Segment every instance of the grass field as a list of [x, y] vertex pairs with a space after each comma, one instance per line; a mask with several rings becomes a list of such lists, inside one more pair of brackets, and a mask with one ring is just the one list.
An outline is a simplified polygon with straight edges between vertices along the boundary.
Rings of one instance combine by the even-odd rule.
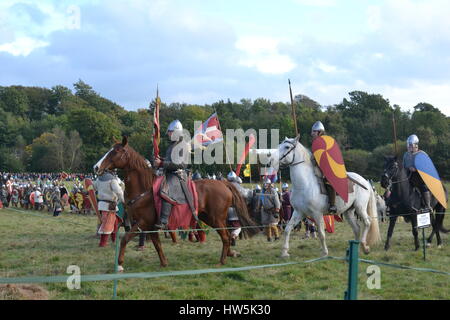
[[[347, 263], [343, 261], [329, 260], [319, 262], [253, 270], [147, 279], [134, 279], [120, 280], [118, 286], [118, 299], [201, 299], [213, 300], [244, 299], [248, 300], [259, 299], [343, 299], [347, 284]], [[80, 216], [66, 213], [56, 218], [45, 212], [26, 211], [21, 212], [3, 208], [0, 212], [0, 277], [67, 275], [66, 270], [69, 265], [79, 265], [83, 274], [93, 274], [112, 273], [114, 266], [114, 247], [98, 248], [98, 240], [94, 236], [96, 221], [95, 216]], [[160, 268], [158, 257], [150, 241], [147, 246], [143, 253], [135, 250], [136, 242], [130, 242], [125, 257], [125, 272], [150, 272], [217, 268], [221, 247], [219, 236], [214, 231], [210, 231], [204, 244], [190, 242], [179, 239], [179, 244], [175, 244], [162, 236], [163, 247], [170, 264], [167, 268]], [[361, 262], [359, 268], [358, 299], [450, 299], [450, 276], [409, 270], [402, 270], [381, 266], [381, 289], [367, 289], [367, 264]], [[226, 267], [240, 267], [282, 263], [288, 261], [303, 261], [319, 257], [320, 252], [318, 239], [302, 240], [304, 229], [291, 235], [290, 259], [280, 259], [281, 241], [268, 243], [264, 235], [260, 234], [251, 239], [238, 241], [236, 249], [243, 255], [238, 258], [229, 258]], [[372, 248], [371, 255], [359, 257], [388, 263], [434, 269], [450, 272], [450, 256], [449, 235], [443, 235], [444, 247], [439, 250], [435, 245], [427, 251], [427, 261], [423, 261], [422, 250], [414, 252], [410, 225], [403, 222], [398, 224], [392, 242], [392, 250], [384, 252], [382, 245]], [[48, 291], [48, 299], [108, 299], [112, 297], [113, 281], [108, 281], [82, 282], [80, 290], [69, 290], [64, 283], [38, 285]], [[330, 256], [344, 257], [352, 232], [347, 223], [336, 223], [336, 233], [326, 235]], [[385, 240], [387, 223], [380, 223], [381, 235]], [[21, 297], [0, 293], [0, 299], [17, 299]], [[449, 217], [443, 224], [449, 229]]]

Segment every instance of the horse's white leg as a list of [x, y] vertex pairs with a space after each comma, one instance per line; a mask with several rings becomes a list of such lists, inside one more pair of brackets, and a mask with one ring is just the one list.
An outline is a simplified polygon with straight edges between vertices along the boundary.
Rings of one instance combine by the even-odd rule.
[[284, 233], [284, 242], [282, 248], [281, 257], [286, 258], [284, 257], [289, 257], [289, 253], [288, 252], [289, 248], [289, 244], [290, 234], [295, 225], [297, 225], [301, 220], [301, 216], [295, 209], [286, 227]]
[[371, 220], [367, 213], [367, 211], [361, 208], [357, 207], [356, 206], [357, 212], [357, 213], [360, 217], [362, 221], [363, 225], [361, 234], [360, 241], [363, 247], [364, 253], [367, 254], [370, 252], [370, 248], [367, 244], [367, 235], [369, 231], [371, 222]]
[[348, 222], [352, 229], [354, 233], [354, 236], [355, 240], [359, 240], [360, 236], [360, 227], [357, 221], [356, 220], [355, 211], [354, 209], [350, 209], [344, 213], [345, 220]]
[[314, 216], [318, 230], [318, 234], [321, 244], [322, 252], [322, 256], [328, 256], [328, 250], [326, 245], [325, 236], [325, 232], [323, 216], [322, 215], [318, 215]]

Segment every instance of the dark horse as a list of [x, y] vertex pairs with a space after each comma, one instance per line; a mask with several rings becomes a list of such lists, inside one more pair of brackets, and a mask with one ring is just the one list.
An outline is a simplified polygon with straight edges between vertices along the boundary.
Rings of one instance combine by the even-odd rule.
[[[395, 156], [389, 156], [385, 158], [384, 174], [381, 178], [381, 186], [384, 188], [391, 188], [391, 194], [386, 204], [388, 205], [390, 210], [389, 217], [389, 224], [387, 237], [385, 245], [385, 250], [390, 249], [390, 240], [392, 236], [397, 218], [402, 215], [406, 222], [411, 222], [415, 245], [415, 250], [418, 250], [420, 246], [418, 237], [417, 222], [417, 215], [424, 206], [421, 197], [420, 192], [411, 185], [409, 181], [407, 171]], [[438, 247], [442, 246], [440, 232], [448, 233], [448, 230], [443, 228], [443, 222], [445, 215], [445, 208], [432, 196], [431, 205], [436, 214], [431, 213], [432, 232], [427, 241], [430, 246], [434, 235], [436, 233]], [[448, 192], [445, 189], [446, 197]]]
[[[99, 161], [97, 171], [100, 175], [104, 170], [123, 169], [125, 176], [125, 200], [127, 204], [127, 210], [132, 221], [136, 221], [129, 232], [122, 238], [119, 256], [119, 270], [123, 271], [124, 256], [127, 243], [141, 231], [157, 231], [154, 226], [157, 221], [157, 216], [153, 196], [153, 183], [155, 176], [154, 171], [146, 160], [128, 145], [127, 137], [124, 137], [121, 143], [116, 143], [110, 151]], [[249, 216], [245, 201], [240, 195], [237, 189], [230, 183], [226, 181], [208, 180], [197, 180], [195, 184], [198, 195], [198, 218], [213, 228], [216, 228], [223, 245], [220, 263], [225, 264], [227, 256], [237, 256], [238, 253], [230, 249], [231, 240], [230, 233], [226, 224], [228, 207], [234, 206], [243, 227], [251, 228], [242, 228], [250, 237], [259, 231], [251, 226], [256, 226]], [[150, 236], [159, 256], [161, 266], [167, 266], [168, 262], [163, 252], [158, 232], [151, 232]]]

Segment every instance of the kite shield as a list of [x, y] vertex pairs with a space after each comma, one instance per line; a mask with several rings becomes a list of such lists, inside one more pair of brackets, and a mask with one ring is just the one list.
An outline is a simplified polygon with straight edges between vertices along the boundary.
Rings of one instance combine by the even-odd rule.
[[348, 179], [346, 170], [341, 151], [336, 141], [332, 137], [324, 135], [316, 138], [313, 142], [312, 149], [314, 157], [318, 165], [322, 172], [336, 192], [345, 202], [348, 202]]
[[445, 208], [447, 208], [447, 204], [446, 197], [442, 182], [434, 165], [432, 161], [429, 157], [425, 152], [420, 152], [415, 155], [414, 159], [414, 163], [417, 170], [422, 179], [438, 202]]

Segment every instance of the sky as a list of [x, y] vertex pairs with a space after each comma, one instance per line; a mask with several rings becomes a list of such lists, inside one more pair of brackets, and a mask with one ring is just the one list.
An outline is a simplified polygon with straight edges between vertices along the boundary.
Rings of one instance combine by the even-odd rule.
[[220, 101], [265, 98], [275, 102], [290, 102], [288, 80], [291, 80], [293, 93], [307, 96], [324, 106], [339, 104], [352, 91], [358, 90], [381, 95], [407, 112], [420, 102], [430, 103], [450, 117], [450, 0], [288, 0], [268, 1], [244, 0], [93, 0], [89, 1], [47, 0], [0, 0], [0, 86], [19, 85], [51, 88], [56, 85], [64, 85], [70, 88], [80, 79], [92, 86], [98, 93], [130, 110], [147, 107], [155, 96], [157, 85], [162, 101], [168, 104], [175, 102], [203, 105]]

